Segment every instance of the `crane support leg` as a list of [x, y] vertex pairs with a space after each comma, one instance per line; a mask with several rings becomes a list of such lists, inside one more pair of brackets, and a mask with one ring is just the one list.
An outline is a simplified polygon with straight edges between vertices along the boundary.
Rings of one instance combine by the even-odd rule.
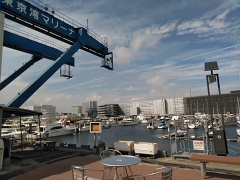
[[[1, 82], [2, 67], [2, 59], [3, 45], [4, 30], [4, 22], [5, 14], [4, 14], [0, 12], [0, 81]], [[0, 83], [0, 87], [1, 87], [1, 83]]]
[[65, 52], [44, 72], [43, 73], [37, 80], [28, 86], [21, 92], [9, 103], [5, 106], [12, 107], [19, 107], [33, 94], [52, 76], [69, 58], [73, 56], [73, 54], [77, 52], [81, 47], [81, 46], [80, 42], [76, 42]]
[[43, 58], [37, 56], [33, 56], [31, 60], [26, 63], [12, 74], [7, 78], [1, 82], [0, 88], [0, 92], [3, 89], [14, 80], [26, 70], [36, 62], [41, 59]]

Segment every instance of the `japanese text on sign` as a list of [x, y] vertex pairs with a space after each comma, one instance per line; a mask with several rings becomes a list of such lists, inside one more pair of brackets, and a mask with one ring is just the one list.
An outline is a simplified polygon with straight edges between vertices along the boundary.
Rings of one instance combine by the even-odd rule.
[[193, 141], [193, 149], [196, 150], [204, 150], [204, 142], [202, 141]]
[[24, 3], [21, 0], [17, 1], [17, 3], [13, 0], [2, 0], [2, 4], [4, 4], [9, 8], [16, 10], [20, 13], [27, 15], [37, 21], [41, 22], [43, 21], [45, 25], [49, 25], [55, 29], [61, 28], [60, 29], [65, 31], [68, 35], [73, 35], [71, 34], [75, 33], [75, 29], [69, 25], [66, 24], [61, 21], [54, 17], [45, 13], [45, 14], [43, 13], [33, 6], [29, 7]]

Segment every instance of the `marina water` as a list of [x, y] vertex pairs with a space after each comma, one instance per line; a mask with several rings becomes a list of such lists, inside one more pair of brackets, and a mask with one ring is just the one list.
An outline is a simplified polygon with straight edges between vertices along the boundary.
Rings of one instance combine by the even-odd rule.
[[[158, 143], [159, 150], [166, 150], [170, 154], [170, 143], [169, 139], [160, 139], [161, 136], [168, 134], [168, 129], [159, 129], [151, 130], [146, 128], [147, 124], [137, 124], [139, 125], [123, 126], [114, 126], [107, 129], [103, 129], [102, 133], [99, 134], [99, 138], [105, 142], [108, 147], [113, 147], [115, 141], [124, 140], [138, 142], [151, 142]], [[55, 137], [49, 139], [58, 142], [56, 143], [76, 144], [77, 147], [80, 147], [82, 145], [89, 145], [92, 149], [94, 145], [94, 134], [87, 132], [81, 132], [79, 133], [75, 133], [72, 135], [61, 136]], [[232, 142], [228, 139], [237, 139], [238, 137], [236, 131], [236, 126], [226, 126], [226, 136], [228, 140], [227, 143], [229, 145], [240, 149], [240, 142]], [[188, 136], [193, 136], [197, 137], [202, 135], [204, 133], [204, 129], [205, 128], [201, 127], [197, 129], [188, 129]], [[170, 131], [174, 133], [174, 127], [170, 127]], [[240, 156], [240, 152], [239, 153]]]

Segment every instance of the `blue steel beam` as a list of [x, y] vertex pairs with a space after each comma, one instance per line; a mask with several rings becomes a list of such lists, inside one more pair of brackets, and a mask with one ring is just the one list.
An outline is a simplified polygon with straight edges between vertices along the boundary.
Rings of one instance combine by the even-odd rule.
[[31, 66], [36, 62], [41, 59], [42, 59], [41, 57], [37, 56], [33, 56], [31, 60], [26, 63], [12, 74], [7, 78], [0, 83], [0, 92], [3, 89], [15, 79], [20, 75], [27, 69]]
[[81, 46], [80, 41], [76, 42], [65, 52], [44, 72], [43, 73], [37, 80], [28, 86], [14, 98], [11, 102], [6, 105], [8, 107], [19, 107], [33, 94], [52, 76], [69, 58], [70, 57], [72, 57], [74, 53], [78, 51], [78, 50]]
[[[32, 54], [39, 57], [44, 58], [55, 60], [60, 56], [64, 53], [63, 52], [57, 49], [38, 42], [36, 42], [32, 40], [15, 34], [7, 31], [4, 31], [4, 40], [3, 45], [6, 47], [21, 51], [27, 53]], [[72, 57], [68, 58], [70, 59], [64, 63], [72, 66], [76, 65], [74, 63], [74, 58]]]
[[[67, 43], [72, 44], [77, 40], [79, 27], [75, 27], [55, 17], [51, 14], [34, 6], [28, 2], [23, 0], [16, 0], [6, 1], [2, 0], [0, 3], [0, 10], [5, 13], [5, 17], [11, 20], [19, 23], [31, 28], [60, 40]], [[80, 47], [81, 49], [98, 56], [104, 58], [109, 53], [107, 46], [104, 42], [100, 42], [98, 38], [91, 36], [87, 34], [86, 39], [82, 41], [87, 40], [85, 45]]]

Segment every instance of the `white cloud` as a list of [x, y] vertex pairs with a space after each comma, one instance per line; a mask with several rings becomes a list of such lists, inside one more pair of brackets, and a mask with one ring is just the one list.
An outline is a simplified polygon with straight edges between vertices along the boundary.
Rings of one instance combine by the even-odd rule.
[[231, 24], [231, 23], [226, 20], [225, 18], [227, 15], [229, 11], [227, 9], [224, 13], [213, 18], [198, 19], [194, 19], [183, 22], [177, 25], [178, 34], [177, 32], [178, 35], [195, 34], [200, 34], [198, 35], [204, 34], [204, 36], [207, 36], [211, 34], [222, 33], [228, 30], [227, 28], [232, 25]]
[[157, 77], [154, 77], [150, 79], [147, 80], [147, 83], [153, 86], [159, 86], [164, 83], [165, 80], [161, 77], [159, 76], [155, 76]]
[[94, 94], [89, 94], [88, 97], [85, 98], [86, 101], [101, 101], [102, 98], [103, 97], [97, 94], [93, 93]]
[[131, 102], [136, 101], [140, 101], [144, 100], [144, 97], [134, 97], [130, 99]]
[[127, 90], [129, 91], [133, 91], [135, 89], [131, 86], [129, 86]]
[[[99, 105], [106, 103], [115, 103], [146, 100], [157, 98], [161, 98], [161, 90], [163, 98], [173, 98], [173, 90], [176, 97], [188, 96], [190, 88], [194, 95], [206, 94], [206, 87], [204, 67], [204, 62], [208, 60], [217, 60], [221, 68], [219, 72], [221, 76], [221, 81], [223, 92], [232, 89], [237, 86], [237, 71], [239, 52], [239, 43], [238, 38], [240, 3], [236, 1], [216, 1], [207, 3], [202, 1], [183, 1], [179, 7], [179, 2], [172, 1], [147, 3], [144, 1], [128, 2], [128, 8], [125, 1], [118, 1], [114, 2], [106, 0], [96, 2], [86, 1], [73, 1], [67, 6], [58, 0], [53, 0], [51, 5], [85, 26], [87, 17], [89, 17], [89, 27], [96, 33], [107, 37], [109, 51], [113, 51], [114, 57], [114, 71], [110, 71], [100, 68], [101, 58], [80, 50], [74, 55], [76, 66], [71, 68], [74, 77], [69, 80], [59, 77], [59, 71], [54, 74], [26, 103], [38, 105], [42, 103], [56, 105], [58, 111], [70, 111], [71, 106], [79, 105], [83, 102], [97, 100]], [[1, 103], [9, 101], [32, 80], [36, 79], [42, 70], [46, 69], [52, 62], [44, 60], [37, 63], [25, 72], [7, 88], [1, 92]], [[30, 59], [31, 55], [16, 52], [6, 48], [3, 53], [3, 60], [2, 77], [6, 77], [20, 67], [26, 60]], [[147, 14], [138, 12], [145, 12], [150, 9]], [[51, 3], [45, 0], [44, 3]], [[231, 83], [227, 80], [231, 78]]]
[[114, 54], [114, 63], [119, 64], [129, 64], [133, 57], [133, 52], [132, 54], [131, 49], [127, 48], [122, 46], [123, 47], [117, 47], [113, 50]]

